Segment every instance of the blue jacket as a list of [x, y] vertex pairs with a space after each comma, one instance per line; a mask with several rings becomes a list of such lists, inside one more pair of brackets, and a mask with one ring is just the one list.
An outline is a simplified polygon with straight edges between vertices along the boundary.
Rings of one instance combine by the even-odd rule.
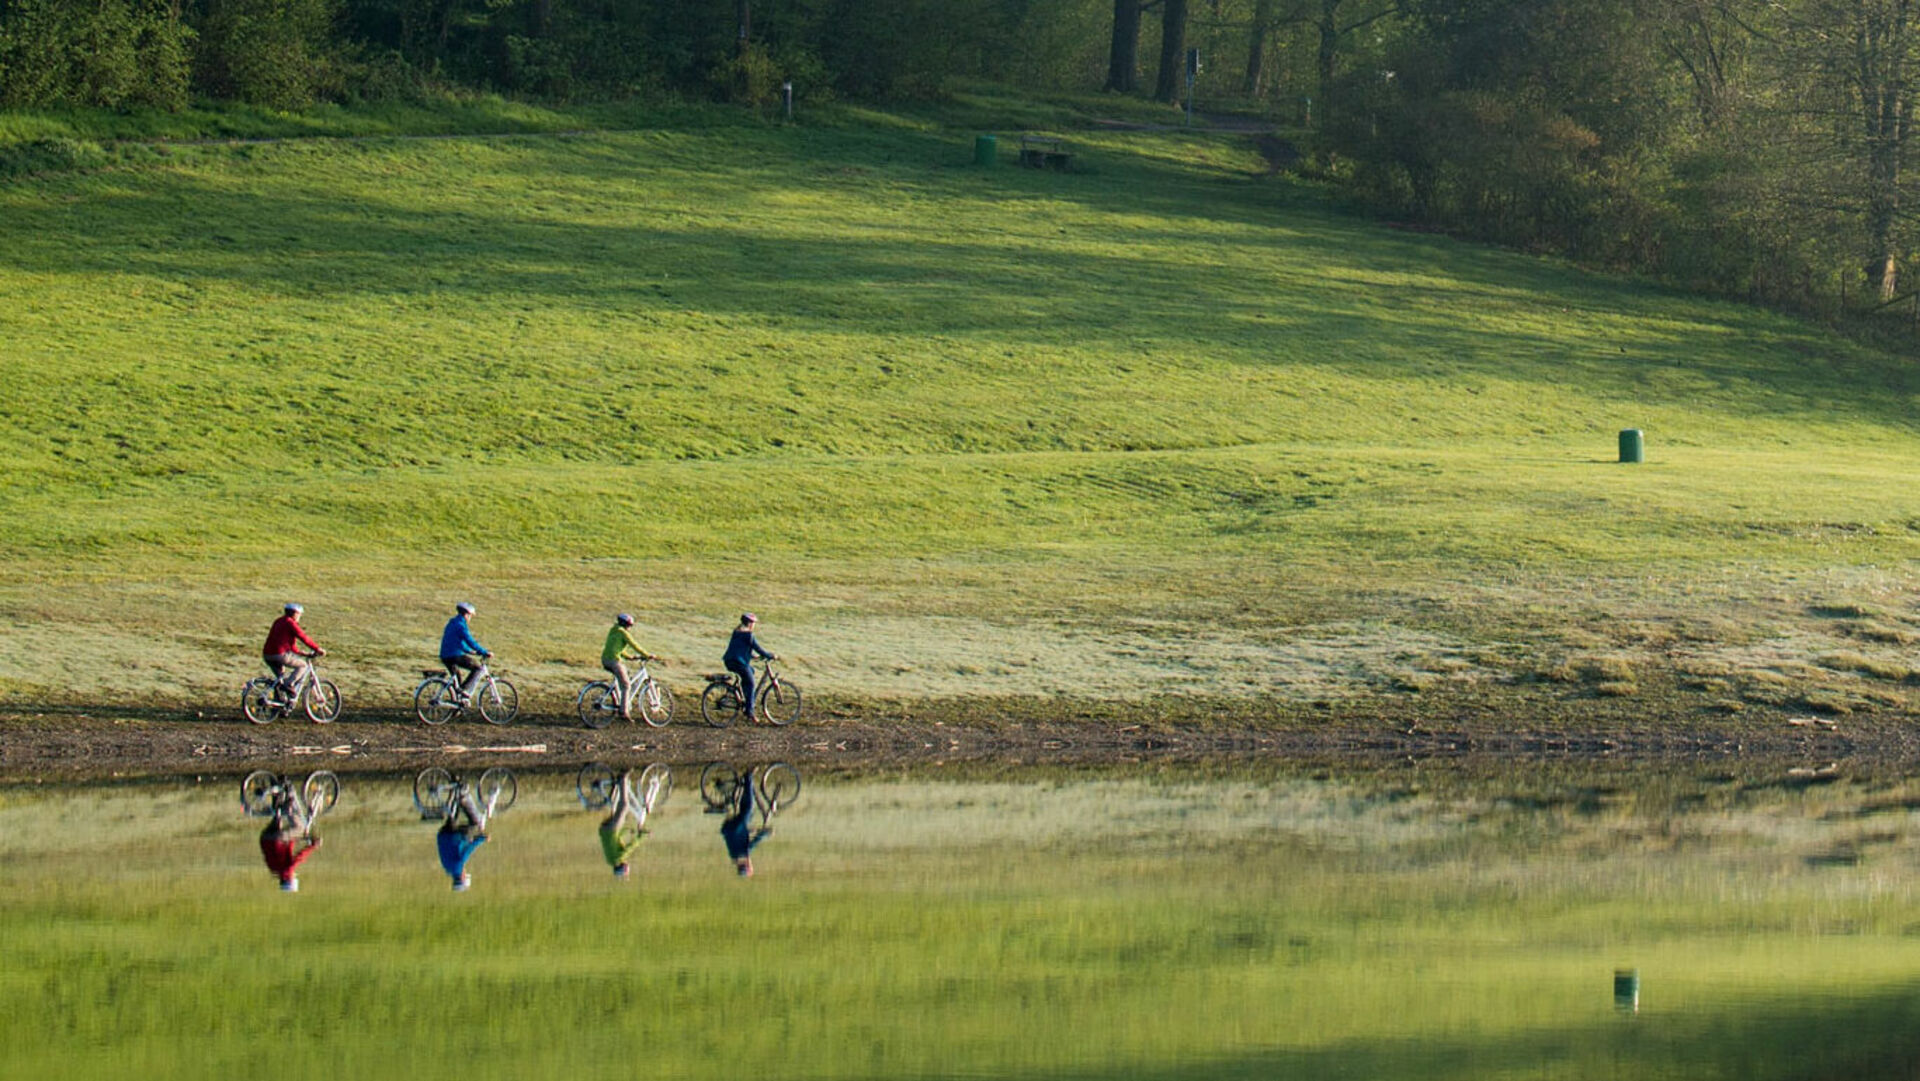
[[475, 640], [471, 635], [465, 614], [459, 614], [449, 621], [444, 629], [440, 650], [441, 659], [450, 659], [470, 653], [477, 653], [487, 657], [491, 654]]
[[774, 656], [759, 645], [751, 630], [737, 629], [731, 635], [729, 644], [723, 657], [723, 664], [731, 668], [745, 667], [749, 665], [754, 655], [769, 658]]
[[444, 870], [451, 876], [457, 878], [462, 874], [475, 849], [488, 839], [484, 834], [469, 837], [465, 831], [444, 828], [438, 833], [437, 842], [440, 859]]

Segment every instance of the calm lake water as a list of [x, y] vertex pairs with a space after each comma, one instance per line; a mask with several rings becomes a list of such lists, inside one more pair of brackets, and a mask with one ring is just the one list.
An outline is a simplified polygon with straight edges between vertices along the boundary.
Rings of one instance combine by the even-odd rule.
[[471, 889], [456, 892], [441, 860], [439, 823], [418, 813], [413, 778], [346, 775], [294, 892], [281, 891], [261, 852], [263, 822], [242, 812], [238, 779], [0, 789], [0, 1076], [11, 1078], [407, 1077], [911, 1078], [1914, 1078], [1920, 1061], [1920, 781], [1658, 767], [1598, 771], [1539, 765], [1421, 766], [1327, 774], [1285, 766], [809, 773], [741, 878], [699, 790], [700, 765], [675, 764], [673, 793], [654, 813], [624, 882], [613, 875], [572, 773], [516, 772], [517, 797], [470, 855]]

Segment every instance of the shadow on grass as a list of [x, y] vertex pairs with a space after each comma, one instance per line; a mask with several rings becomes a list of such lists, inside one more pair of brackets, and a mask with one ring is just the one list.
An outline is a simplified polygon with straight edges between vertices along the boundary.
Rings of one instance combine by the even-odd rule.
[[[14, 207], [9, 259], [19, 272], [93, 276], [133, 273], [185, 285], [222, 281], [302, 301], [346, 302], [363, 311], [425, 298], [566, 308], [609, 318], [750, 316], [797, 332], [950, 338], [958, 349], [1093, 345], [1120, 355], [1202, 351], [1212, 364], [1320, 369], [1367, 381], [1502, 380], [1630, 402], [1698, 402], [1735, 417], [1812, 418], [1844, 414], [1909, 431], [1916, 370], [1763, 313], [1685, 298], [1439, 238], [1398, 234], [1339, 218], [1283, 184], [1145, 158], [1108, 160], [1096, 174], [1059, 176], [1015, 169], [975, 172], [953, 165], [952, 135], [832, 128], [574, 139], [440, 151], [379, 145], [240, 149], [221, 172], [132, 172], [108, 178], [79, 205]], [[790, 212], [757, 204], [791, 195], [825, 199]]]

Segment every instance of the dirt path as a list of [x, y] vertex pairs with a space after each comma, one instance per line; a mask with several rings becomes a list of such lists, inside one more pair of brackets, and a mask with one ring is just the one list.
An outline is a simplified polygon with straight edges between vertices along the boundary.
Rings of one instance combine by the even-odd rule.
[[1905, 714], [1827, 718], [1763, 709], [1733, 718], [1673, 702], [1549, 699], [1522, 693], [1387, 697], [1361, 702], [1266, 706], [1228, 702], [1177, 702], [1148, 717], [1129, 704], [1040, 700], [830, 704], [794, 728], [709, 728], [683, 721], [659, 730], [629, 723], [591, 731], [570, 718], [536, 717], [505, 727], [465, 724], [429, 728], [404, 715], [362, 715], [328, 726], [289, 721], [255, 727], [221, 712], [71, 707], [0, 710], [0, 780], [233, 772], [268, 764], [364, 770], [403, 769], [448, 760], [564, 765], [599, 759], [767, 759], [866, 767], [957, 762], [1084, 763], [1254, 758], [1373, 762], [1455, 756], [1522, 759], [1778, 760], [1816, 769], [1838, 762], [1866, 763], [1887, 771], [1920, 766], [1920, 745]]

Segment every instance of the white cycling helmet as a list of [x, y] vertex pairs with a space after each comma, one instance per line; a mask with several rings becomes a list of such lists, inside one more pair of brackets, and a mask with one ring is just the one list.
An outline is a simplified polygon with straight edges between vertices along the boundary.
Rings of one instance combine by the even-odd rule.
[[280, 889], [284, 892], [298, 892], [299, 888], [299, 884], [297, 876], [293, 876], [282, 880], [280, 884]]
[[296, 602], [289, 602], [284, 607], [284, 611], [289, 614], [301, 614], [304, 610], [304, 606]]
[[456, 612], [463, 614], [472, 614], [476, 611], [474, 605], [469, 602], [463, 601], [456, 604]]
[[632, 626], [634, 622], [634, 618], [631, 614], [622, 612], [616, 616], [616, 623], [622, 626]]

